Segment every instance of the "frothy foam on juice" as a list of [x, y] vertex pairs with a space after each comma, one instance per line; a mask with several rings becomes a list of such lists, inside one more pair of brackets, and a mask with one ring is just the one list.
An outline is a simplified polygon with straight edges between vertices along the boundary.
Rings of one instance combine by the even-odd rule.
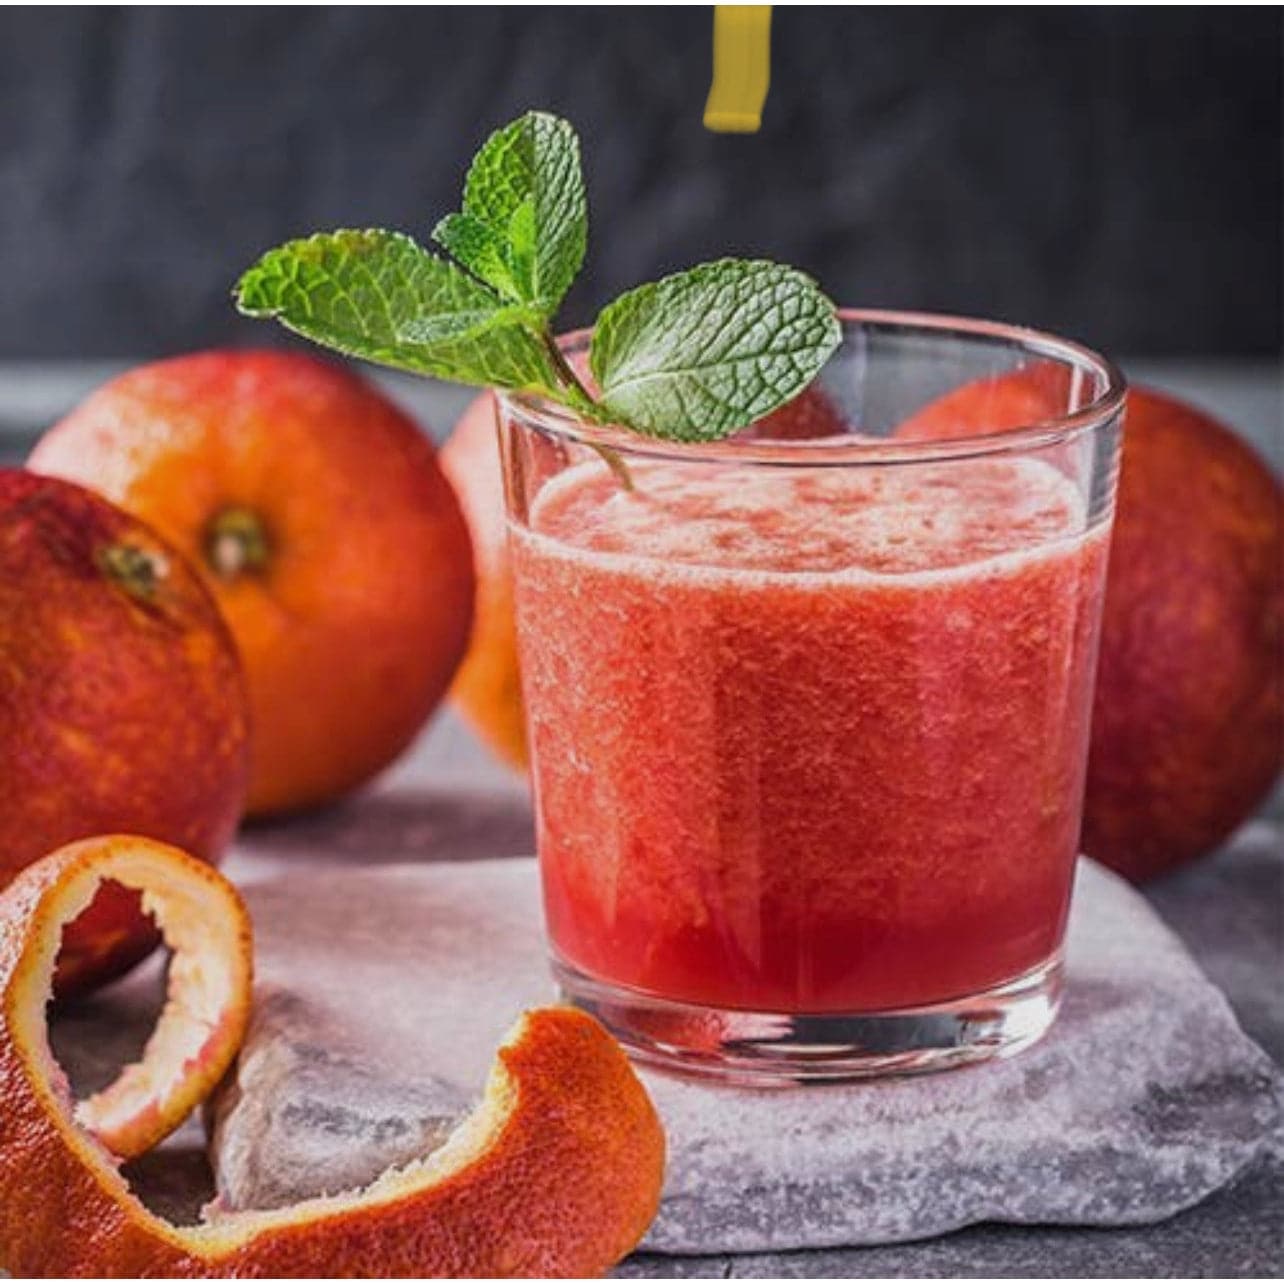
[[1041, 547], [1078, 537], [1085, 528], [1084, 504], [1074, 483], [1048, 464], [1029, 460], [983, 460], [887, 469], [752, 467], [642, 461], [630, 465], [635, 487], [628, 491], [596, 460], [568, 470], [546, 485], [534, 505], [529, 529], [572, 550], [660, 562], [676, 573], [689, 569], [789, 574], [911, 576], [975, 566], [986, 561], [1036, 555]]

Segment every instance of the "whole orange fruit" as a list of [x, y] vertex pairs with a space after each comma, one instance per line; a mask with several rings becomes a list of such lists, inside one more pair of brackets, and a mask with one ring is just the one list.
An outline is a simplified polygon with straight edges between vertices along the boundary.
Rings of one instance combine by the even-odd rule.
[[253, 732], [249, 810], [259, 814], [297, 809], [332, 798], [372, 777], [404, 750], [443, 695], [466, 645], [474, 580], [467, 528], [427, 437], [390, 400], [352, 373], [312, 357], [271, 351], [215, 351], [162, 361], [128, 372], [96, 392], [37, 443], [30, 467], [85, 483], [150, 523], [190, 557], [216, 596], [241, 652], [250, 694]]
[[1284, 494], [1268, 467], [1236, 434], [1196, 408], [1139, 387], [1129, 394], [1115, 527], [1111, 547], [1088, 770], [1083, 845], [1086, 851], [1138, 882], [1213, 849], [1266, 797], [1284, 761]]
[[[73, 840], [121, 830], [180, 845], [211, 863], [220, 857], [239, 821], [248, 777], [248, 712], [245, 690], [233, 640], [207, 590], [179, 553], [142, 523], [79, 486], [17, 470], [0, 470], [0, 888], [34, 860]], [[159, 938], [136, 893], [109, 882], [68, 930], [59, 960], [58, 993], [71, 994], [118, 974], [149, 953]]]
[[452, 698], [471, 727], [499, 758], [521, 770], [528, 762], [517, 650], [512, 579], [508, 556], [504, 499], [496, 429], [496, 404], [489, 391], [474, 400], [457, 423], [441, 454], [441, 463], [456, 491], [470, 530], [477, 578], [472, 631], [468, 651], [452, 686]]

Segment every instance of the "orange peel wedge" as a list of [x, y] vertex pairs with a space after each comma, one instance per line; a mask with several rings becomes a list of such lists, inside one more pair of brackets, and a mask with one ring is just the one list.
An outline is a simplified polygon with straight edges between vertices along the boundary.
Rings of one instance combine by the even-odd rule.
[[[481, 1101], [439, 1150], [385, 1174], [365, 1189], [320, 1197], [278, 1211], [209, 1212], [202, 1225], [179, 1228], [144, 1208], [118, 1170], [116, 1154], [135, 1154], [144, 1141], [162, 1136], [217, 1080], [243, 1037], [249, 1005], [250, 939], [248, 915], [234, 889], [217, 872], [173, 848], [149, 840], [118, 836], [75, 843], [31, 865], [0, 894], [0, 1267], [16, 1275], [221, 1277], [410, 1276], [583, 1276], [602, 1273], [636, 1246], [658, 1207], [664, 1164], [664, 1136], [650, 1099], [618, 1045], [591, 1017], [567, 1008], [526, 1012], [500, 1047]], [[141, 1062], [77, 1109], [49, 1048], [45, 1014], [61, 932], [105, 879], [139, 888], [173, 950], [169, 997]]]

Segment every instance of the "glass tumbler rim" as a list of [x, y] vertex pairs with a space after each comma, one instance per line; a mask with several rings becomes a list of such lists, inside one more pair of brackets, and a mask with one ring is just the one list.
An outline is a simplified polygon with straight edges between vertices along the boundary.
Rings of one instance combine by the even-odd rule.
[[[524, 426], [545, 435], [596, 448], [605, 447], [622, 454], [696, 463], [756, 463], [807, 468], [962, 460], [1024, 452], [1071, 441], [1112, 421], [1126, 404], [1127, 380], [1113, 361], [1083, 344], [1029, 327], [940, 313], [874, 309], [838, 308], [837, 313], [846, 333], [857, 328], [922, 334], [939, 340], [962, 339], [1006, 345], [1093, 375], [1103, 389], [1090, 403], [1077, 410], [993, 432], [942, 439], [909, 440], [877, 439], [772, 442], [768, 439], [725, 439], [703, 442], [680, 442], [650, 437], [621, 428], [591, 423], [568, 408], [539, 394], [496, 390], [505, 413]], [[587, 350], [592, 331], [586, 327], [557, 337], [560, 349], [569, 354]]]

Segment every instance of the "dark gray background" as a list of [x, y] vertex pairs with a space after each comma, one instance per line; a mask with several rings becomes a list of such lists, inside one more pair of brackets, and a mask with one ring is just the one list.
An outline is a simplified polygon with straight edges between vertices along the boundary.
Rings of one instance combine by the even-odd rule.
[[1281, 15], [1271, 8], [775, 9], [773, 83], [761, 134], [714, 137], [700, 123], [710, 77], [710, 8], [8, 9], [0, 15], [0, 359], [151, 356], [216, 343], [265, 343], [274, 331], [235, 317], [226, 296], [235, 274], [263, 248], [290, 235], [338, 225], [390, 224], [422, 233], [454, 203], [468, 155], [491, 128], [534, 104], [568, 114], [583, 133], [594, 218], [589, 264], [564, 316], [575, 323], [624, 286], [720, 252], [769, 254], [812, 269], [842, 302], [980, 313], [1050, 327], [1123, 354], [1272, 354], [1281, 343]]

